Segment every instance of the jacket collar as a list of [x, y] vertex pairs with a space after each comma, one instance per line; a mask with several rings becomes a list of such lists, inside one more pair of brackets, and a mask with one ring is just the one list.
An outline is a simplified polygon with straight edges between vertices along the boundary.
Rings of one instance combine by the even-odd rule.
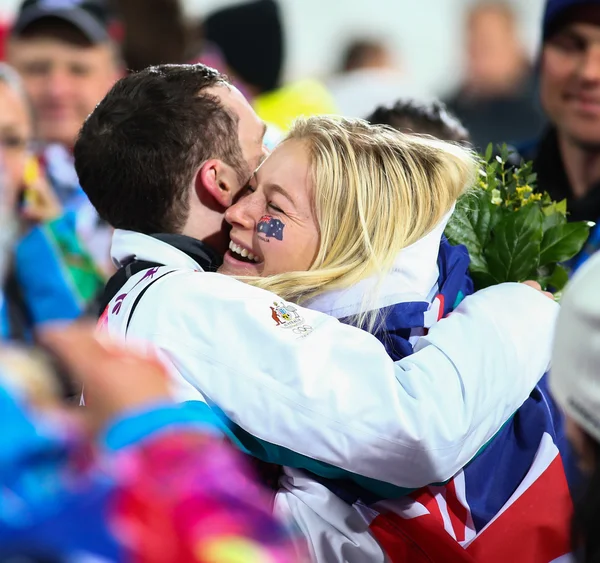
[[182, 235], [165, 234], [147, 235], [131, 231], [116, 229], [113, 235], [111, 250], [111, 257], [115, 267], [120, 268], [134, 261], [144, 261], [158, 263], [167, 266], [179, 268], [188, 268], [206, 271], [214, 271], [220, 266], [222, 259], [214, 250], [201, 241]]

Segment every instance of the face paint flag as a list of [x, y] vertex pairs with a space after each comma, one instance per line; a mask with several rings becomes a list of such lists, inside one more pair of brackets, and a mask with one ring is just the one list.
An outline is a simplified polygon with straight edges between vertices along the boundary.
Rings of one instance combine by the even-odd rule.
[[257, 232], [262, 233], [268, 238], [274, 238], [280, 241], [284, 240], [283, 239], [283, 231], [285, 224], [281, 221], [269, 215], [264, 215], [259, 221], [257, 227]]

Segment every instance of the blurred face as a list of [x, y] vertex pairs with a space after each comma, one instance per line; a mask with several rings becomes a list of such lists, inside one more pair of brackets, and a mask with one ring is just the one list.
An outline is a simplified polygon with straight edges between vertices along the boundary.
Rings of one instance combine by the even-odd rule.
[[307, 148], [299, 141], [291, 140], [283, 143], [266, 159], [237, 203], [228, 209], [225, 216], [232, 228], [230, 235], [231, 243], [219, 272], [231, 275], [265, 276], [294, 271], [305, 271], [310, 268], [318, 251], [319, 237], [318, 226], [312, 210], [312, 181], [310, 175], [310, 162]]
[[29, 156], [28, 147], [31, 140], [32, 130], [30, 115], [24, 102], [18, 94], [8, 86], [0, 82], [0, 144], [2, 148], [3, 163], [6, 176], [6, 203], [12, 208], [16, 206], [17, 193], [22, 181], [27, 160]]
[[493, 8], [479, 10], [471, 17], [468, 33], [468, 79], [474, 85], [484, 87], [501, 82], [514, 74], [515, 68], [520, 68], [523, 60], [523, 52], [517, 34], [515, 23], [507, 13]]
[[600, 7], [589, 6], [578, 12], [576, 20], [566, 25], [547, 40], [543, 50], [541, 74], [541, 98], [544, 109], [561, 134], [578, 144], [585, 146], [600, 146]]
[[81, 46], [63, 41], [57, 38], [40, 36], [13, 40], [9, 46], [9, 60], [22, 76], [34, 109], [37, 123], [37, 132], [41, 140], [47, 142], [58, 142], [68, 146], [73, 145], [80, 128], [84, 121], [118, 78], [117, 69], [112, 51], [108, 44]]

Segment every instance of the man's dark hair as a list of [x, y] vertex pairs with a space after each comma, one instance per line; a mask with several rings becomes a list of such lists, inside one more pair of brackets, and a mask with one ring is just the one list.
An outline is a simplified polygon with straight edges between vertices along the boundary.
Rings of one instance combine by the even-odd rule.
[[211, 158], [219, 159], [234, 167], [241, 179], [247, 172], [238, 138], [237, 117], [229, 113], [216, 97], [202, 92], [207, 88], [227, 83], [227, 77], [202, 64], [154, 66], [120, 79], [84, 123], [74, 148], [75, 166], [81, 186], [101, 217], [114, 227], [145, 233], [180, 233], [189, 213], [189, 191], [194, 175], [203, 162]]
[[366, 119], [371, 123], [391, 126], [395, 129], [406, 133], [427, 134], [442, 140], [470, 144], [470, 136], [467, 130], [455, 115], [450, 112], [443, 103], [438, 101], [422, 102], [410, 99], [406, 100], [400, 100], [391, 106], [380, 106]]

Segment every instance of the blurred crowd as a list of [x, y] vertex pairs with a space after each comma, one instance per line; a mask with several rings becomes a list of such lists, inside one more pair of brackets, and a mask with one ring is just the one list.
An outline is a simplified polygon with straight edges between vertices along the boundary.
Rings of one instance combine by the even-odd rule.
[[[0, 435], [0, 561], [272, 562], [297, 561], [533, 562], [600, 561], [600, 398], [599, 345], [600, 219], [600, 0], [546, 0], [540, 45], [532, 61], [520, 38], [515, 7], [503, 0], [474, 1], [464, 23], [465, 73], [461, 85], [444, 100], [432, 99], [408, 80], [389, 45], [374, 35], [356, 36], [331, 75], [284, 81], [287, 25], [276, 0], [250, 0], [213, 11], [201, 21], [190, 19], [178, 0], [24, 0], [0, 34]], [[466, 249], [450, 245], [442, 234], [457, 201], [478, 175], [476, 156], [490, 145], [508, 144], [515, 162], [532, 161], [538, 189], [567, 204], [569, 221], [593, 222], [587, 244], [568, 266], [573, 274], [560, 307], [536, 283], [504, 284], [474, 293]]]

